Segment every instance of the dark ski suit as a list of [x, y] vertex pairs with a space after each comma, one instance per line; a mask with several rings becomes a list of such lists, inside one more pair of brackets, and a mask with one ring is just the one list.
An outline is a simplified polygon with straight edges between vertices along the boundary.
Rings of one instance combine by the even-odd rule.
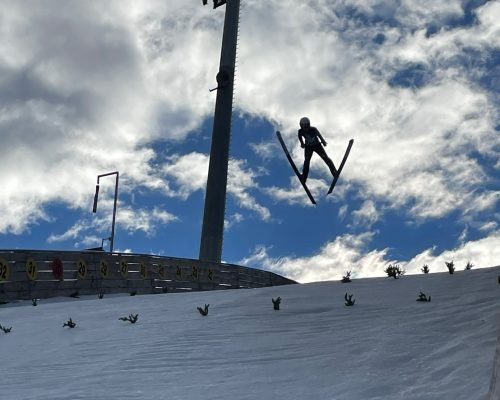
[[316, 127], [310, 127], [308, 128], [302, 128], [298, 130], [298, 138], [301, 144], [301, 147], [305, 148], [304, 155], [304, 161], [302, 175], [302, 180], [305, 184], [309, 173], [310, 161], [314, 151], [318, 154], [328, 166], [332, 175], [335, 176], [337, 172], [332, 160], [328, 156], [325, 151], [323, 145], [327, 144]]

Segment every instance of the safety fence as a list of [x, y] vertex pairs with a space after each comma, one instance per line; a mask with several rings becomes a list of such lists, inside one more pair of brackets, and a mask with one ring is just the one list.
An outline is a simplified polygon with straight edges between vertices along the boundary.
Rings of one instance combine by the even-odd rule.
[[0, 302], [62, 296], [73, 296], [118, 293], [145, 294], [244, 288], [254, 288], [297, 283], [272, 272], [231, 264], [204, 262], [199, 260], [126, 253], [111, 253], [99, 251], [52, 251], [30, 250], [0, 250]]

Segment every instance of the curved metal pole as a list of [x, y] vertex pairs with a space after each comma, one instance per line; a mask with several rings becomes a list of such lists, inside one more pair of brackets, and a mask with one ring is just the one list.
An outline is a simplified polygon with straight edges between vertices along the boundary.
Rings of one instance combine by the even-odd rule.
[[119, 177], [119, 173], [120, 172], [117, 171], [99, 175], [97, 177], [96, 194], [95, 192], [93, 211], [95, 213], [97, 209], [97, 204], [99, 189], [99, 182], [100, 178], [105, 176], [116, 175], [115, 187], [114, 202], [112, 221], [112, 230], [110, 238], [110, 252], [113, 252], [114, 245], [115, 225], [116, 215], [117, 203], [118, 189]]

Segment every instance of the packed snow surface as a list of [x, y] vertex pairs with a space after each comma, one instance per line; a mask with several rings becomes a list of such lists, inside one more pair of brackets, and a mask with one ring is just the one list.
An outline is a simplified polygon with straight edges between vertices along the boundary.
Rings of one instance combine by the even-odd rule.
[[[0, 332], [0, 391], [2, 399], [111, 399], [115, 400], [134, 399], [232, 399], [336, 399], [474, 400], [487, 398], [499, 328], [500, 267], [448, 273], [404, 276], [397, 280], [390, 278], [354, 279], [352, 283], [327, 282], [256, 289], [139, 296], [40, 300], [36, 308], [29, 302], [0, 305], [0, 325], [13, 328], [11, 333]], [[136, 324], [118, 320], [136, 312], [140, 316]], [[355, 306], [345, 307], [344, 294], [353, 294]], [[271, 298], [282, 297], [281, 310], [274, 311]], [[196, 308], [210, 303], [208, 316], [202, 317]], [[420, 291], [431, 296], [431, 302], [416, 302]], [[78, 325], [73, 329], [62, 326], [70, 317]]]

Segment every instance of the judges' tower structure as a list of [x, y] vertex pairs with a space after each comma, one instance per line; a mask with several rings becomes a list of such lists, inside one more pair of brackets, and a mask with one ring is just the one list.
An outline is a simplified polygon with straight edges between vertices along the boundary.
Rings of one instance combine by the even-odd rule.
[[[240, 0], [213, 0], [214, 9], [225, 4], [225, 14], [219, 70], [216, 77], [217, 83], [217, 93], [213, 125], [210, 157], [205, 199], [204, 212], [199, 257], [200, 261], [221, 262], [227, 181], [230, 141], [232, 109], [236, 53], [239, 17]], [[203, 0], [205, 6], [208, 0]]]

